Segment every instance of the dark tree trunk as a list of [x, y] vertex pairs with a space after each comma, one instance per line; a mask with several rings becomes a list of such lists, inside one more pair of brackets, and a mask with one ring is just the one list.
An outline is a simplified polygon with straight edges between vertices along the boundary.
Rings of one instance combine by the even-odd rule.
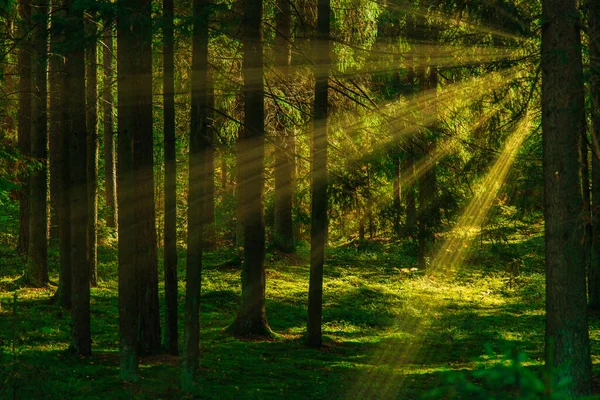
[[138, 317], [138, 275], [136, 271], [134, 262], [136, 241], [134, 192], [133, 151], [133, 134], [136, 127], [136, 116], [134, 109], [136, 88], [135, 81], [135, 64], [132, 56], [135, 46], [132, 30], [132, 14], [137, 5], [135, 0], [124, 1], [117, 17], [117, 36], [118, 124], [117, 190], [118, 212], [118, 279], [120, 350], [120, 379], [127, 381], [138, 381], [137, 351]]
[[580, 173], [581, 169], [581, 143], [583, 127], [584, 99], [583, 74], [579, 26], [580, 22], [575, 0], [544, 0], [542, 15], [542, 107], [543, 155], [545, 188], [544, 205], [546, 257], [546, 362], [559, 371], [554, 378], [556, 383], [566, 378], [570, 380], [568, 388], [572, 398], [591, 394], [591, 365], [587, 317], [586, 292], [585, 250], [583, 244], [584, 227], [582, 223], [583, 203]]
[[[19, 33], [23, 38], [18, 53], [19, 95], [19, 105], [17, 114], [18, 144], [20, 153], [27, 159], [31, 156], [31, 104], [32, 98], [31, 94], [32, 90], [31, 61], [31, 39], [29, 33], [31, 21], [31, 2], [28, 0], [20, 0], [18, 9], [21, 22], [19, 29]], [[19, 234], [17, 248], [17, 253], [21, 255], [27, 255], [29, 244], [29, 219], [30, 199], [29, 178], [21, 178], [21, 188], [19, 192]]]
[[205, 207], [204, 192], [206, 188], [206, 161], [204, 157], [208, 148], [207, 137], [207, 112], [208, 22], [209, 4], [207, 0], [194, 0], [193, 5], [194, 24], [193, 29], [192, 80], [191, 129], [190, 134], [188, 220], [188, 250], [187, 255], [186, 288], [185, 352], [182, 375], [182, 387], [185, 391], [190, 389], [196, 377], [200, 362], [200, 350], [199, 345], [200, 323], [199, 319], [202, 270], [203, 236], [203, 230]]
[[174, 75], [173, 0], [163, 0], [163, 16], [164, 20], [163, 35], [164, 39], [163, 48], [163, 62], [164, 66], [163, 85], [164, 117], [165, 191], [164, 205], [165, 209], [164, 236], [164, 270], [166, 313], [165, 346], [171, 355], [178, 355], [178, 343], [177, 274], [176, 183], [176, 150], [175, 127]]
[[112, 228], [117, 228], [116, 170], [113, 122], [113, 100], [112, 87], [113, 71], [112, 67], [113, 63], [113, 45], [112, 26], [111, 21], [105, 21], [104, 25], [103, 42], [103, 120], [104, 131], [103, 133], [104, 155], [104, 167], [106, 202], [106, 225]]
[[600, 100], [600, 4], [592, 0], [587, 0], [586, 2], [588, 25], [590, 60], [590, 91], [592, 102], [592, 126], [591, 130], [592, 142], [592, 202], [592, 253], [590, 262], [588, 280], [589, 302], [589, 308], [596, 310], [600, 310], [600, 160], [597, 155], [600, 155]]
[[[275, 137], [275, 169], [274, 173], [275, 181], [275, 221], [274, 244], [277, 249], [285, 253], [291, 253], [295, 251], [292, 213], [294, 188], [293, 176], [295, 157], [294, 158], [295, 143], [293, 134], [284, 122], [286, 116], [280, 115], [277, 119]], [[276, 67], [280, 69], [283, 85], [290, 80], [291, 48], [292, 33], [291, 28], [291, 6], [289, 0], [278, 0], [275, 13], [276, 23], [275, 59]]]
[[[57, 291], [53, 298], [54, 302], [66, 309], [71, 309], [71, 284], [72, 280], [71, 259], [70, 193], [69, 186], [70, 182], [69, 165], [69, 126], [67, 122], [70, 114], [66, 81], [66, 74], [63, 53], [53, 55], [53, 65], [55, 69], [53, 79], [57, 81], [51, 84], [51, 88], [57, 91], [54, 98], [55, 104], [51, 102], [52, 108], [57, 107], [51, 115], [57, 130], [51, 130], [51, 134], [55, 138], [50, 140], [51, 155], [51, 163], [57, 171], [55, 174], [58, 205], [56, 210], [58, 229], [60, 262], [59, 273], [59, 282]], [[65, 12], [62, 1], [52, 13], [52, 43], [59, 43], [64, 41], [64, 33], [54, 21], [65, 17]], [[56, 148], [52, 149], [54, 140]], [[52, 88], [52, 84], [57, 86]]]
[[310, 273], [308, 305], [307, 336], [307, 344], [318, 348], [322, 343], [322, 310], [323, 276], [327, 230], [327, 151], [328, 85], [330, 62], [329, 58], [330, 44], [330, 0], [318, 0], [316, 47], [313, 51], [315, 55], [315, 72], [314, 127], [312, 132], [311, 145], [311, 238]]
[[[65, 67], [67, 75], [66, 80], [67, 106], [69, 115], [67, 119], [69, 147], [68, 151], [70, 200], [71, 267], [72, 271], [72, 334], [73, 338], [72, 349], [75, 353], [82, 355], [91, 355], [90, 304], [90, 267], [87, 248], [88, 205], [87, 186], [86, 117], [85, 74], [85, 50], [82, 43], [70, 47], [66, 56]], [[84, 33], [83, 13], [80, 7], [75, 6], [73, 0], [66, 0], [65, 5], [68, 20], [64, 38], [83, 37]]]
[[133, 152], [135, 225], [135, 253], [134, 260], [139, 288], [138, 292], [139, 310], [139, 350], [143, 353], [155, 353], [161, 348], [158, 285], [157, 245], [155, 217], [153, 159], [152, 73], [152, 35], [151, 0], [135, 0], [136, 10], [133, 21], [132, 44], [130, 57], [134, 58], [134, 100], [132, 112], [135, 120], [135, 129], [133, 129]]
[[98, 282], [97, 267], [97, 245], [98, 189], [98, 143], [97, 120], [97, 45], [96, 38], [97, 30], [95, 21], [86, 21], [86, 36], [90, 38], [86, 51], [86, 113], [87, 141], [86, 150], [87, 154], [88, 218], [88, 244], [87, 248], [89, 261], [91, 270], [90, 279], [91, 286], [97, 286]]
[[50, 239], [53, 240], [59, 238], [59, 223], [60, 196], [59, 192], [60, 168], [59, 154], [60, 150], [60, 136], [62, 129], [62, 111], [60, 103], [62, 74], [63, 75], [64, 64], [63, 59], [59, 53], [60, 42], [58, 28], [57, 14], [61, 12], [61, 8], [58, 3], [53, 3], [51, 14], [52, 18], [51, 25], [51, 30], [48, 80], [49, 80], [49, 102], [48, 119], [49, 133], [48, 137], [49, 147], [48, 162], [49, 160], [50, 196]]
[[214, 85], [211, 73], [207, 74], [207, 106], [206, 113], [207, 125], [205, 137], [205, 147], [203, 159], [205, 164], [204, 169], [204, 176], [203, 180], [205, 185], [203, 198], [204, 202], [203, 220], [204, 220], [203, 240], [204, 248], [208, 250], [214, 250], [216, 246], [215, 207], [215, 172], [214, 163], [215, 154], [214, 141], [215, 139], [213, 121], [214, 116], [213, 109], [215, 105], [214, 90]]
[[47, 204], [46, 200], [47, 190], [47, 171], [46, 167], [47, 149], [47, 80], [46, 76], [47, 60], [47, 23], [48, 19], [47, 0], [35, 0], [32, 7], [32, 21], [36, 22], [32, 34], [32, 86], [31, 109], [31, 157], [41, 165], [31, 174], [30, 183], [29, 243], [25, 273], [25, 282], [36, 287], [44, 286], [49, 282], [47, 260]]
[[265, 252], [265, 228], [262, 199], [264, 188], [264, 120], [263, 62], [262, 17], [262, 0], [246, 0], [244, 4], [244, 19], [242, 23], [244, 31], [243, 43], [244, 109], [244, 120], [243, 137], [239, 143], [238, 166], [238, 200], [243, 207], [244, 258], [242, 274], [242, 288], [241, 303], [235, 320], [228, 330], [236, 336], [271, 335], [267, 321], [265, 309], [265, 268], [264, 264]]
[[244, 147], [243, 143], [244, 137], [244, 128], [240, 127], [238, 131], [238, 137], [236, 142], [235, 163], [236, 163], [235, 186], [236, 210], [235, 208], [236, 218], [235, 246], [237, 250], [244, 247], [244, 205], [241, 192], [242, 186], [241, 178], [243, 174], [242, 169], [244, 166]]

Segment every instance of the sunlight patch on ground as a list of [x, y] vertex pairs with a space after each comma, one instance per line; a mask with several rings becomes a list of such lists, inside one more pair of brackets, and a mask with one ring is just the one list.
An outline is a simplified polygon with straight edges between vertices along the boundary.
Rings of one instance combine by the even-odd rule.
[[[447, 284], [453, 285], [449, 281], [455, 269], [461, 266], [478, 231], [506, 178], [520, 148], [529, 130], [529, 119], [526, 115], [517, 125], [505, 142], [504, 147], [469, 204], [459, 218], [453, 230], [449, 232], [444, 242], [433, 257], [427, 274], [414, 283], [423, 286], [430, 286], [431, 299], [421, 298], [420, 307], [425, 315], [436, 315], [441, 318], [444, 312], [440, 302], [440, 298], [447, 300], [447, 307], [464, 307], [460, 303], [481, 304], [498, 297], [489, 290], [485, 291], [472, 287], [456, 286], [449, 292]], [[402, 343], [391, 341], [382, 345], [373, 358], [373, 365], [401, 365], [411, 363], [418, 357], [427, 357], [426, 343], [416, 340]], [[376, 371], [372, 371], [361, 378], [349, 393], [349, 397], [367, 398], [375, 389], [381, 398], [392, 397], [403, 384], [405, 376], [376, 379], [378, 387], [374, 388], [372, 378]], [[415, 338], [425, 337], [434, 319], [419, 318], [407, 321], [401, 316], [395, 323], [399, 326], [408, 325], [407, 328], [414, 332]], [[460, 332], [449, 331], [448, 341], [460, 340]], [[436, 286], [435, 280], [440, 280]]]

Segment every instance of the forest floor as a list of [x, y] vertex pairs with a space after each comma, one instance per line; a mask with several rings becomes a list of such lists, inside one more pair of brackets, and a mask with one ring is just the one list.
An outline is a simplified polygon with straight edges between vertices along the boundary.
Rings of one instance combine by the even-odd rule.
[[[475, 242], [463, 266], [444, 276], [432, 277], [415, 267], [415, 244], [378, 241], [340, 245], [330, 249], [325, 270], [324, 297], [324, 347], [318, 350], [307, 348], [301, 339], [305, 328], [309, 269], [307, 248], [301, 246], [294, 257], [267, 253], [267, 316], [276, 337], [269, 341], [238, 340], [223, 333], [235, 314], [240, 292], [240, 267], [214, 267], [231, 255], [225, 252], [207, 253], [203, 274], [201, 314], [202, 369], [197, 392], [186, 398], [233, 399], [421, 398], [429, 392], [432, 398], [478, 390], [487, 392], [480, 397], [467, 395], [463, 398], [481, 398], [510, 389], [511, 378], [538, 385], [543, 372], [544, 312], [543, 244], [542, 225], [515, 225], [501, 241], [482, 240]], [[24, 267], [6, 240], [0, 240], [0, 398], [39, 399], [175, 399], [187, 397], [178, 390], [179, 359], [164, 354], [140, 359], [141, 379], [139, 384], [122, 383], [118, 378], [117, 252], [114, 246], [99, 247], [99, 286], [91, 289], [93, 357], [72, 357], [65, 352], [69, 345], [69, 313], [47, 303], [56, 288], [40, 289], [17, 288], [15, 284]], [[600, 372], [600, 324], [597, 315], [590, 319], [594, 373]], [[179, 258], [179, 302], [181, 338], [183, 330], [185, 256], [182, 251]], [[51, 281], [57, 282], [58, 255], [56, 248], [50, 248]], [[480, 372], [500, 370], [497, 376]], [[511, 367], [509, 359], [521, 362]], [[16, 294], [16, 314], [12, 313]]]

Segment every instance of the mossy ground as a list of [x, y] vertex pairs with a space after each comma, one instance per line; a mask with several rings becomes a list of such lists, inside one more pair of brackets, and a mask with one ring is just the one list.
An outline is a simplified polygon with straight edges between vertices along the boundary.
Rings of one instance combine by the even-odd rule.
[[[161, 355], [140, 359], [140, 383], [124, 383], [119, 380], [118, 363], [117, 254], [114, 246], [101, 246], [99, 250], [99, 286], [92, 289], [93, 356], [87, 359], [66, 354], [69, 343], [69, 313], [47, 303], [54, 289], [18, 288], [14, 282], [22, 272], [24, 261], [16, 257], [8, 239], [0, 244], [0, 398], [41, 399], [170, 399], [187, 398], [234, 399], [419, 398], [454, 371], [484, 368], [496, 364], [510, 343], [529, 355], [528, 365], [535, 370], [542, 365], [544, 332], [543, 240], [541, 227], [515, 226], [503, 243], [477, 242], [464, 265], [445, 278], [432, 278], [415, 268], [414, 244], [377, 241], [356, 245], [339, 245], [330, 249], [325, 270], [324, 299], [324, 347], [318, 350], [307, 348], [301, 339], [305, 329], [308, 281], [308, 250], [302, 246], [295, 256], [267, 254], [267, 312], [270, 326], [277, 335], [268, 341], [247, 341], [235, 339], [223, 331], [234, 319], [240, 291], [240, 267], [214, 267], [231, 255], [224, 251], [206, 254], [202, 286], [201, 325], [202, 368], [196, 391], [186, 395], [179, 390], [180, 360], [176, 357]], [[594, 371], [598, 372], [600, 341], [598, 317], [590, 320]], [[180, 334], [183, 339], [184, 252], [179, 257], [179, 290]], [[50, 255], [51, 279], [57, 282], [58, 250], [51, 248]], [[12, 300], [17, 293], [17, 314], [13, 315]]]

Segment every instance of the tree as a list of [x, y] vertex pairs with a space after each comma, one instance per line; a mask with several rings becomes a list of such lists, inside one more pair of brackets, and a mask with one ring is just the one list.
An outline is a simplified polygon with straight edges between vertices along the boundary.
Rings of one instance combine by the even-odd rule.
[[589, 308], [596, 310], [600, 309], [600, 188], [600, 148], [598, 144], [600, 141], [600, 5], [596, 2], [588, 0], [585, 5], [587, 13], [588, 25], [590, 60], [590, 91], [592, 107], [592, 125], [591, 129], [592, 141], [592, 172], [591, 176], [592, 182], [592, 251], [589, 269], [588, 283], [589, 297]]
[[60, 260], [58, 289], [52, 300], [65, 309], [71, 309], [71, 273], [71, 223], [70, 218], [69, 131], [70, 127], [66, 124], [70, 117], [69, 102], [69, 96], [67, 92], [66, 77], [64, 58], [65, 53], [64, 44], [64, 29], [65, 11], [62, 2], [52, 11], [52, 19], [51, 42], [54, 48], [61, 51], [52, 55], [52, 61], [54, 68], [54, 78], [55, 82], [51, 82], [51, 96], [50, 103], [54, 111], [50, 116], [54, 120], [51, 124], [51, 134], [55, 137], [50, 139], [51, 163], [56, 169], [54, 178], [57, 182], [55, 190], [58, 203], [55, 212], [58, 220], [59, 252]]
[[172, 355], [178, 355], [178, 322], [177, 299], [177, 258], [176, 199], [176, 154], [175, 121], [174, 82], [174, 49], [173, 26], [173, 0], [163, 0], [163, 16], [164, 20], [163, 31], [163, 71], [164, 133], [165, 174], [164, 179], [165, 184], [164, 195], [165, 218], [164, 229], [164, 270], [166, 313], [165, 346]]
[[262, 199], [264, 188], [264, 86], [263, 79], [264, 75], [262, 29], [262, 0], [248, 0], [243, 3], [244, 8], [242, 24], [243, 32], [244, 125], [240, 133], [242, 137], [238, 144], [238, 184], [239, 188], [238, 200], [243, 206], [242, 214], [244, 249], [244, 257], [242, 273], [242, 289], [241, 302], [235, 320], [229, 328], [230, 332], [237, 336], [249, 336], [254, 335], [269, 336], [271, 332], [267, 322], [265, 307], [266, 282], [264, 261], [265, 255], [265, 228]]
[[558, 369], [557, 380], [569, 378], [572, 397], [591, 394], [591, 365], [586, 304], [585, 251], [583, 244], [584, 226], [582, 219], [584, 210], [580, 175], [581, 161], [581, 143], [583, 128], [584, 98], [583, 75], [578, 11], [574, 0], [544, 0], [542, 15], [543, 20], [542, 35], [542, 118], [543, 140], [545, 239], [546, 249], [546, 362]]
[[319, 0], [317, 14], [317, 29], [315, 55], [315, 72], [314, 125], [311, 141], [311, 241], [310, 274], [308, 308], [307, 341], [309, 345], [319, 347], [322, 342], [322, 308], [323, 272], [327, 231], [327, 133], [329, 72], [330, 64], [329, 56], [330, 46], [330, 0]]
[[24, 280], [29, 284], [36, 287], [43, 287], [49, 282], [47, 260], [47, 204], [46, 200], [47, 190], [47, 172], [46, 168], [47, 148], [47, 81], [46, 74], [47, 62], [48, 6], [46, 0], [38, 0], [33, 3], [32, 22], [35, 22], [32, 35], [32, 86], [31, 109], [31, 155], [39, 164], [30, 177], [29, 242]]
[[[88, 216], [87, 156], [86, 147], [87, 140], [86, 121], [85, 70], [85, 50], [83, 41], [71, 41], [67, 44], [68, 49], [65, 59], [66, 80], [65, 91], [68, 95], [66, 107], [68, 108], [67, 133], [69, 142], [67, 154], [63, 154], [63, 163], [68, 157], [69, 173], [70, 211], [70, 238], [71, 252], [70, 256], [72, 308], [71, 316], [72, 334], [72, 351], [81, 355], [91, 355], [90, 300], [90, 269], [87, 238]], [[71, 0], [65, 0], [66, 17], [65, 40], [84, 37], [84, 32], [83, 10]]]
[[49, 169], [50, 187], [50, 238], [55, 239], [59, 237], [59, 227], [60, 191], [59, 187], [60, 183], [60, 163], [59, 159], [60, 147], [60, 132], [62, 131], [64, 122], [62, 119], [63, 113], [60, 102], [61, 90], [61, 84], [64, 73], [64, 61], [62, 57], [59, 53], [60, 49], [59, 28], [61, 24], [60, 17], [61, 9], [59, 4], [56, 1], [52, 6], [51, 14], [50, 51], [48, 62], [49, 100], [48, 118], [49, 136], [48, 138], [49, 148], [48, 160], [50, 165]]
[[132, 15], [137, 5], [136, 0], [128, 0], [121, 3], [117, 16], [117, 63], [118, 85], [118, 155], [117, 159], [118, 223], [118, 280], [120, 351], [120, 379], [127, 381], [137, 381], [138, 377], [137, 360], [136, 356], [138, 325], [138, 275], [134, 264], [136, 242], [135, 237], [134, 175], [133, 170], [133, 132], [136, 126], [135, 103], [135, 74], [133, 54], [135, 43], [132, 30], [133, 19]]
[[[294, 137], [284, 122], [285, 116], [280, 114], [276, 122], [275, 145], [275, 209], [274, 242], [275, 247], [285, 253], [291, 253], [295, 251], [293, 229], [292, 211], [294, 187], [293, 176], [295, 165], [295, 144]], [[276, 67], [280, 69], [281, 79], [284, 84], [290, 79], [292, 24], [291, 23], [291, 6], [289, 0], [278, 0], [275, 11], [276, 25], [275, 58]]]
[[133, 138], [133, 174], [134, 201], [135, 253], [134, 260], [138, 284], [139, 324], [139, 350], [144, 353], [156, 353], [161, 347], [158, 284], [157, 244], [155, 218], [153, 155], [152, 79], [152, 33], [151, 0], [135, 0], [135, 13], [132, 19], [132, 40], [131, 53], [126, 56], [134, 58], [133, 69], [133, 83], [134, 99], [132, 112], [135, 124], [131, 127]]
[[104, 169], [106, 200], [106, 225], [112, 228], [117, 228], [116, 169], [113, 123], [113, 97], [112, 90], [113, 68], [113, 46], [112, 21], [104, 20], [103, 47], [103, 121]]
[[86, 150], [87, 154], [88, 218], [88, 245], [89, 259], [91, 271], [90, 280], [92, 286], [97, 286], [98, 282], [97, 265], [97, 244], [98, 194], [98, 144], [97, 121], [97, 43], [96, 39], [97, 31], [96, 22], [92, 20], [87, 20], [85, 24], [86, 36], [88, 41], [86, 51], [86, 100], [87, 114], [86, 112], [87, 140]]
[[[22, 38], [21, 45], [18, 52], [19, 96], [19, 103], [17, 119], [18, 139], [19, 150], [22, 155], [27, 158], [31, 155], [31, 106], [32, 96], [31, 67], [32, 57], [31, 40], [29, 32], [31, 27], [31, 2], [28, 0], [19, 0], [18, 10], [20, 19], [19, 33]], [[24, 179], [21, 183], [21, 188], [19, 192], [19, 234], [17, 248], [17, 253], [23, 255], [27, 255], [29, 244], [29, 222], [30, 192], [28, 179]]]
[[182, 388], [187, 389], [191, 386], [199, 367], [200, 356], [199, 341], [200, 327], [199, 322], [201, 282], [202, 276], [203, 230], [205, 206], [204, 196], [206, 173], [206, 163], [204, 159], [207, 148], [207, 99], [208, 31], [209, 2], [205, 0], [194, 0], [193, 5], [192, 100], [190, 120], [189, 186], [188, 209], [188, 248], [187, 255], [186, 288], [185, 355], [182, 377]]

